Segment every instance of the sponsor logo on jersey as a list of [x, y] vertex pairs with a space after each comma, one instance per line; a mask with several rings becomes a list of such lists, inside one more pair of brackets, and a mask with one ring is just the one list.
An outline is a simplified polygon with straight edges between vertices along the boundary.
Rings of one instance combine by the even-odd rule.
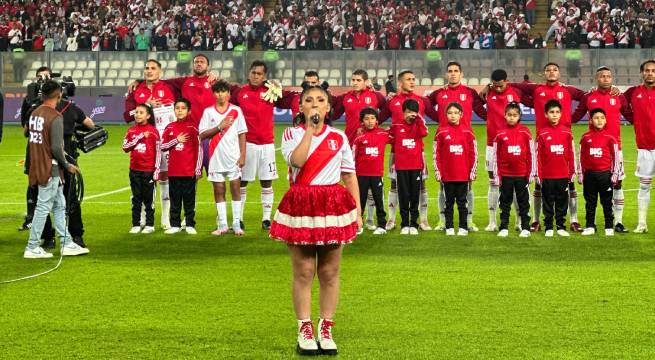
[[515, 156], [517, 156], [521, 155], [522, 150], [520, 145], [509, 145], [507, 149], [508, 153], [511, 154]]
[[145, 153], [147, 148], [147, 147], [145, 143], [140, 143], [134, 148], [137, 152], [141, 153]]
[[462, 155], [463, 153], [463, 146], [461, 145], [450, 145], [449, 148], [450, 153], [452, 153], [456, 155]]
[[402, 142], [402, 146], [409, 148], [407, 149], [412, 149], [416, 147], [415, 139], [403, 139]]
[[376, 147], [366, 147], [365, 150], [365, 154], [373, 157], [377, 157], [379, 154], [379, 149]]
[[589, 155], [596, 158], [601, 158], [603, 155], [603, 149], [601, 148], [595, 148], [591, 147], [593, 148], [589, 148]]
[[564, 151], [564, 146], [560, 144], [556, 144], [558, 145], [550, 145], [550, 149], [551, 153], [554, 153], [558, 155], [563, 155]]
[[175, 150], [178, 151], [182, 151], [184, 148], [184, 143], [179, 143], [175, 146]]

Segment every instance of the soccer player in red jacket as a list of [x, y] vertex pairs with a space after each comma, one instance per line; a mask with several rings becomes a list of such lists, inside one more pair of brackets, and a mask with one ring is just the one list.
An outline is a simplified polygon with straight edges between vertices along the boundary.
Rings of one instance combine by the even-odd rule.
[[[405, 101], [409, 99], [415, 100], [419, 107], [418, 114], [424, 118], [427, 114], [431, 119], [436, 120], [438, 115], [431, 102], [427, 97], [419, 95], [414, 92], [416, 85], [416, 78], [414, 74], [411, 70], [406, 70], [398, 73], [398, 93], [396, 94], [387, 101], [387, 108], [379, 113], [379, 122], [382, 123], [390, 116], [393, 124], [401, 124], [405, 123], [404, 113], [402, 108]], [[398, 200], [395, 165], [395, 153], [392, 146], [389, 162], [389, 177], [391, 181], [390, 186], [388, 202], [388, 214], [389, 218], [386, 228], [388, 230], [395, 228], [395, 219], [396, 213], [395, 209], [398, 205]], [[428, 220], [427, 205], [428, 207], [428, 198], [427, 189], [425, 186], [425, 179], [427, 179], [427, 167], [423, 170], [421, 185], [421, 191], [419, 197], [419, 209], [420, 225], [421, 229], [426, 231], [431, 230]]]
[[500, 185], [500, 199], [501, 219], [498, 237], [507, 237], [509, 233], [508, 228], [511, 206], [514, 198], [516, 198], [521, 227], [520, 237], [530, 237], [529, 196], [529, 184], [534, 176], [533, 157], [533, 143], [531, 134], [528, 128], [520, 124], [521, 114], [520, 106], [515, 102], [511, 102], [505, 108], [506, 127], [498, 131], [492, 143], [491, 161], [493, 178], [495, 183]]
[[[448, 82], [447, 86], [436, 90], [429, 95], [429, 100], [438, 108], [438, 121], [440, 125], [447, 124], [446, 114], [444, 110], [452, 101], [460, 104], [462, 108], [462, 116], [460, 120], [461, 125], [470, 130], [471, 126], [472, 113], [474, 112], [484, 120], [487, 116], [482, 99], [475, 90], [462, 84], [461, 81], [464, 75], [461, 66], [458, 62], [452, 61], [447, 64], [447, 70], [446, 77]], [[472, 186], [467, 194], [468, 218], [467, 223], [470, 231], [478, 231], [477, 227], [473, 222], [474, 196]], [[440, 222], [437, 226], [437, 229], [443, 230], [445, 218], [443, 213], [445, 196], [442, 189], [439, 196], [440, 214]]]
[[[372, 234], [377, 235], [386, 234], [386, 212], [384, 211], [383, 196], [384, 187], [383, 182], [385, 147], [390, 141], [389, 133], [385, 130], [378, 127], [377, 110], [371, 107], [367, 107], [362, 110], [360, 114], [360, 118], [364, 128], [363, 132], [355, 138], [352, 144], [352, 150], [355, 161], [356, 171], [359, 186], [360, 202], [362, 205], [370, 194], [373, 198], [377, 219], [377, 225]], [[371, 211], [368, 216], [372, 221], [373, 215]]]
[[423, 138], [428, 135], [428, 130], [422, 117], [419, 113], [419, 103], [413, 99], [404, 100], [402, 107], [405, 119], [402, 123], [393, 123], [390, 132], [396, 155], [395, 166], [398, 190], [401, 220], [401, 235], [418, 235], [419, 205], [419, 193], [421, 189], [422, 173], [425, 166], [423, 156]]
[[[621, 114], [628, 120], [633, 121], [632, 110], [627, 100], [624, 95], [614, 95], [611, 93], [613, 76], [611, 70], [607, 67], [602, 66], [596, 70], [596, 89], [585, 94], [572, 116], [572, 123], [576, 123], [582, 119], [590, 109], [601, 108], [605, 113], [606, 121], [605, 130], [608, 134], [614, 137], [619, 143], [619, 155], [623, 158], [622, 150], [620, 149], [621, 139], [620, 133], [621, 121]], [[622, 223], [622, 216], [624, 204], [624, 195], [622, 187], [622, 177], [613, 186], [613, 198], [614, 228], [615, 232], [624, 233], [627, 231]], [[589, 119], [589, 130], [594, 129], [591, 119]]]
[[[130, 128], [125, 136], [122, 148], [124, 152], [130, 152], [130, 170], [129, 175], [132, 194], [132, 227], [129, 232], [133, 234], [142, 233], [149, 234], [154, 232], [154, 219], [155, 209], [153, 203], [153, 195], [155, 183], [159, 176], [159, 166], [161, 157], [160, 150], [160, 140], [159, 133], [154, 126], [154, 114], [152, 108], [144, 103], [135, 106], [134, 113], [135, 125]], [[140, 222], [142, 205], [145, 209], [145, 227], [141, 228]]]
[[566, 232], [565, 220], [568, 204], [568, 184], [574, 180], [576, 165], [572, 134], [567, 126], [559, 123], [561, 117], [562, 105], [556, 100], [549, 100], [545, 105], [545, 110], [549, 125], [543, 128], [537, 136], [535, 148], [535, 156], [537, 163], [538, 176], [536, 178], [536, 183], [541, 185], [541, 190], [543, 197], [543, 207], [545, 230], [545, 236], [550, 237], [554, 236], [553, 223], [553, 215], [555, 219], [558, 236], [568, 237], [570, 233]]
[[446, 105], [445, 110], [448, 123], [440, 126], [435, 137], [433, 154], [436, 180], [440, 182], [445, 193], [445, 205], [444, 209], [446, 233], [449, 236], [455, 235], [453, 215], [454, 203], [457, 203], [459, 214], [459, 227], [457, 236], [468, 236], [468, 228], [467, 219], [468, 215], [467, 202], [467, 194], [471, 185], [471, 182], [475, 180], [477, 172], [477, 146], [473, 132], [464, 124], [459, 123], [463, 113], [463, 108], [457, 101]]
[[604, 110], [596, 107], [589, 112], [590, 120], [593, 128], [584, 134], [580, 140], [580, 167], [578, 180], [583, 186], [583, 192], [586, 204], [586, 224], [582, 235], [588, 236], [596, 233], [595, 221], [596, 207], [599, 195], [605, 218], [605, 236], [614, 236], [614, 218], [612, 208], [612, 193], [613, 185], [619, 181], [623, 173], [623, 164], [618, 140], [606, 129], [607, 120]]
[[[513, 103], [524, 102], [523, 94], [517, 89], [509, 85], [507, 79], [507, 71], [500, 69], [492, 71], [491, 78], [492, 82], [491, 89], [487, 94], [485, 100], [487, 105], [486, 118], [487, 141], [486, 150], [486, 157], [485, 167], [489, 176], [488, 198], [489, 222], [485, 230], [490, 232], [498, 230], [496, 223], [496, 215], [499, 204], [500, 190], [500, 186], [493, 174], [494, 156], [493, 142], [499, 132], [508, 128], [507, 117], [507, 105]], [[520, 226], [520, 217], [517, 215], [517, 226]], [[515, 202], [515, 208], [518, 214], [518, 204]]]
[[637, 166], [635, 174], [639, 178], [638, 205], [638, 224], [634, 232], [639, 233], [645, 233], [648, 231], [647, 222], [647, 215], [650, 202], [650, 190], [653, 177], [655, 177], [655, 109], [652, 108], [655, 101], [655, 60], [648, 60], [641, 64], [640, 69], [643, 83], [641, 85], [632, 87], [626, 90], [625, 97], [631, 105], [634, 116], [633, 123], [638, 151], [637, 162]]
[[195, 212], [196, 180], [201, 174], [202, 161], [203, 157], [199, 139], [199, 133], [194, 121], [190, 117], [191, 104], [189, 100], [182, 98], [175, 101], [175, 112], [177, 121], [169, 124], [164, 131], [162, 139], [161, 151], [169, 151], [169, 174], [171, 205], [170, 214], [171, 228], [165, 231], [166, 234], [174, 234], [181, 231], [181, 211], [184, 206], [186, 232], [193, 235], [197, 233], [195, 229]]

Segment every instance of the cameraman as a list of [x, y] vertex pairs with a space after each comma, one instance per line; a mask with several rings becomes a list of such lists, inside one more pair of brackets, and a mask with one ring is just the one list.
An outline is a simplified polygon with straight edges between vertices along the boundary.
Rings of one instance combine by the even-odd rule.
[[[64, 149], [71, 163], [77, 166], [77, 159], [79, 155], [73, 138], [76, 126], [82, 126], [92, 130], [95, 126], [93, 120], [86, 116], [82, 110], [73, 102], [66, 98], [74, 94], [74, 85], [69, 84], [70, 88], [65, 88], [62, 99], [57, 103], [56, 110], [62, 114], [64, 125]], [[79, 199], [74, 194], [68, 198], [69, 190], [77, 188], [77, 178], [75, 174], [65, 173], [64, 193], [67, 198], [67, 212], [69, 216], [68, 228], [74, 242], [82, 247], [86, 247], [82, 237], [84, 232]], [[40, 93], [41, 86], [52, 77], [52, 70], [44, 66], [37, 69], [36, 74], [36, 82], [28, 85], [27, 94], [21, 108], [21, 121], [24, 129], [28, 123], [31, 112], [41, 104]], [[27, 215], [21, 230], [26, 230], [30, 228], [38, 195], [38, 187], [28, 187], [27, 194]], [[49, 217], [43, 231], [44, 248], [54, 247], [54, 231]], [[29, 169], [28, 159], [30, 155], [26, 155], [26, 169]]]

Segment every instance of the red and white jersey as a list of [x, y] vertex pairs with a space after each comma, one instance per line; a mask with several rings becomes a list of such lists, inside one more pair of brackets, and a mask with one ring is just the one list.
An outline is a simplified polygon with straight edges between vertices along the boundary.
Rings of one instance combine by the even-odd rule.
[[440, 125], [447, 124], [446, 108], [449, 103], [455, 102], [461, 105], [463, 109], [462, 117], [459, 124], [470, 130], [473, 110], [482, 118], [486, 118], [486, 111], [482, 100], [476, 91], [472, 88], [459, 84], [461, 85], [449, 86], [438, 89], [432, 92], [428, 97], [431, 103], [435, 105], [438, 113], [437, 117]]
[[493, 141], [493, 159], [492, 159], [494, 179], [499, 183], [502, 177], [507, 176], [522, 176], [528, 178], [534, 175], [535, 170], [533, 166], [533, 143], [531, 134], [529, 129], [521, 124], [515, 126], [509, 127], [499, 131]]
[[402, 108], [403, 102], [409, 99], [413, 99], [417, 101], [419, 105], [419, 114], [424, 117], [426, 115], [434, 120], [437, 118], [437, 114], [428, 97], [421, 96], [413, 92], [411, 93], [405, 93], [399, 92], [387, 102], [387, 108], [379, 113], [379, 123], [383, 123], [390, 116], [393, 124], [403, 123], [405, 122]]
[[173, 104], [177, 96], [177, 92], [173, 88], [163, 81], [158, 81], [152, 84], [152, 89], [147, 86], [147, 82], [144, 81], [137, 86], [135, 90], [127, 95], [125, 102], [124, 120], [128, 123], [134, 121], [134, 112], [137, 105], [145, 103], [151, 99], [161, 100], [162, 105], [152, 109], [155, 113], [155, 126], [161, 133], [168, 124], [176, 119], [175, 117]]
[[[161, 151], [169, 151], [168, 166], [168, 176], [191, 177], [201, 175], [202, 159], [202, 148], [199, 141], [199, 133], [192, 120], [187, 119], [170, 123], [165, 129], [162, 138]], [[188, 138], [186, 142], [182, 143], [177, 140], [178, 135], [185, 133]]]
[[519, 90], [508, 85], [502, 93], [498, 93], [494, 90], [490, 90], [487, 94], [486, 99], [487, 104], [486, 115], [487, 145], [491, 146], [497, 133], [501, 130], [507, 128], [505, 117], [505, 108], [509, 103], [514, 102], [518, 103], [522, 101], [522, 94]]
[[389, 133], [385, 130], [377, 127], [370, 130], [366, 130], [360, 135], [355, 138], [352, 144], [352, 150], [355, 161], [357, 176], [383, 176], [384, 172], [384, 167], [385, 147], [390, 141]]
[[186, 98], [191, 104], [191, 110], [189, 117], [197, 128], [198, 125], [205, 109], [216, 104], [216, 100], [211, 88], [213, 82], [208, 81], [208, 76], [199, 77], [195, 76], [189, 76], [166, 80], [162, 80], [181, 92], [182, 97]]
[[230, 172], [234, 170], [241, 155], [239, 141], [239, 134], [247, 133], [248, 129], [242, 111], [237, 105], [230, 104], [224, 112], [219, 112], [215, 106], [207, 108], [204, 112], [200, 122], [199, 133], [218, 126], [223, 120], [229, 117], [235, 119], [232, 125], [225, 129], [221, 132], [216, 134], [210, 139], [209, 146], [209, 161], [208, 172]]
[[559, 123], [557, 126], [547, 125], [537, 136], [535, 148], [535, 157], [537, 161], [537, 169], [539, 179], [567, 179], [572, 182], [577, 167], [576, 162], [573, 141], [573, 137], [568, 127]]
[[433, 151], [433, 158], [435, 170], [435, 175], [438, 180], [443, 182], [468, 181], [475, 179], [477, 172], [477, 144], [473, 132], [462, 124], [455, 126], [447, 124], [440, 126], [434, 138]]
[[152, 125], [148, 124], [141, 125], [137, 124], [128, 129], [123, 142], [122, 148], [124, 152], [130, 152], [130, 170], [146, 172], [155, 172], [155, 179], [158, 179], [159, 165], [161, 157], [160, 148], [160, 139], [158, 131]]
[[[586, 115], [590, 111], [597, 108], [604, 110], [606, 118], [606, 122], [605, 131], [620, 142], [620, 137], [621, 115], [632, 121], [632, 111], [624, 95], [612, 96], [609, 90], [602, 90], [598, 89], [585, 94], [579, 103], [577, 108], [573, 114], [571, 119], [572, 123], [576, 123]], [[593, 126], [589, 120], [589, 129], [592, 130]]]
[[333, 119], [338, 119], [341, 115], [345, 113], [345, 121], [346, 125], [345, 132], [350, 143], [355, 139], [357, 132], [361, 127], [360, 116], [360, 111], [369, 106], [382, 112], [386, 107], [386, 100], [382, 94], [378, 92], [368, 89], [366, 89], [356, 94], [353, 90], [333, 98]]
[[281, 150], [289, 168], [291, 182], [296, 184], [311, 185], [333, 185], [341, 182], [341, 173], [355, 173], [355, 167], [353, 155], [344, 132], [324, 124], [322, 131], [312, 137], [307, 159], [302, 168], [293, 167], [291, 163], [291, 155], [301, 141], [306, 129], [302, 126], [284, 129]]
[[623, 165], [622, 156], [620, 150], [620, 146], [616, 138], [609, 134], [605, 129], [601, 130], [594, 129], [587, 132], [580, 138], [580, 169], [579, 173], [582, 174], [586, 171], [612, 171], [612, 181], [615, 182], [623, 177]]
[[637, 148], [645, 150], [655, 150], [655, 89], [650, 89], [643, 84], [628, 89], [625, 93], [625, 97], [631, 105], [634, 118], [632, 122], [634, 126]]
[[545, 114], [545, 104], [550, 100], [554, 99], [559, 101], [562, 106], [560, 124], [570, 129], [571, 125], [572, 107], [572, 100], [580, 101], [584, 95], [583, 91], [572, 86], [563, 85], [558, 82], [551, 84], [541, 84], [525, 83], [512, 83], [512, 85], [520, 90], [527, 96], [531, 96], [534, 103], [533, 107], [535, 112], [536, 123], [536, 133], [539, 134], [544, 129], [549, 128], [549, 124]]

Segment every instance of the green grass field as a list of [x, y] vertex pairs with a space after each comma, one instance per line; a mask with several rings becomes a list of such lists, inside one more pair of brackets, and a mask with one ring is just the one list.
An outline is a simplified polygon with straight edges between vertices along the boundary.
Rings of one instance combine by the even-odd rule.
[[[628, 235], [545, 239], [542, 234], [519, 240], [515, 231], [503, 240], [490, 233], [474, 233], [465, 238], [446, 238], [443, 233], [431, 232], [415, 237], [400, 237], [398, 229], [385, 236], [373, 237], [369, 231], [345, 249], [342, 267], [341, 297], [334, 333], [342, 358], [364, 359], [544, 359], [655, 358], [655, 242], [652, 235]], [[198, 235], [164, 235], [160, 229], [153, 235], [130, 235], [130, 190], [101, 195], [128, 187], [128, 157], [120, 148], [126, 126], [110, 126], [110, 143], [80, 159], [88, 197], [82, 205], [90, 256], [64, 259], [61, 269], [38, 279], [0, 286], [0, 359], [65, 358], [169, 359], [188, 358], [293, 358], [295, 353], [296, 324], [290, 297], [291, 268], [285, 245], [270, 240], [260, 228], [259, 184], [249, 187], [245, 237], [211, 237], [216, 213], [207, 179], [199, 180], [197, 209]], [[21, 172], [25, 142], [17, 127], [7, 127], [0, 149], [0, 281], [44, 271], [53, 266], [57, 260], [26, 260], [21, 257], [28, 235], [16, 230], [23, 220], [26, 177]], [[624, 222], [631, 231], [636, 226], [636, 179], [633, 175], [636, 155], [633, 128], [625, 126], [623, 140], [627, 174]], [[475, 222], [482, 228], [487, 224], [486, 197], [487, 175], [482, 171], [476, 184]], [[431, 223], [436, 225], [438, 187], [431, 173], [429, 182]], [[275, 184], [277, 202], [288, 186], [284, 176], [287, 168], [278, 153], [279, 179]], [[484, 148], [484, 127], [475, 125], [480, 150]], [[649, 212], [649, 224], [655, 228], [655, 211]], [[579, 218], [584, 221], [584, 206], [581, 198]], [[585, 128], [578, 125], [575, 130], [577, 140]], [[314, 317], [318, 318], [318, 302], [315, 296]], [[484, 150], [478, 168], [484, 169]], [[277, 127], [278, 139], [283, 127]]]

